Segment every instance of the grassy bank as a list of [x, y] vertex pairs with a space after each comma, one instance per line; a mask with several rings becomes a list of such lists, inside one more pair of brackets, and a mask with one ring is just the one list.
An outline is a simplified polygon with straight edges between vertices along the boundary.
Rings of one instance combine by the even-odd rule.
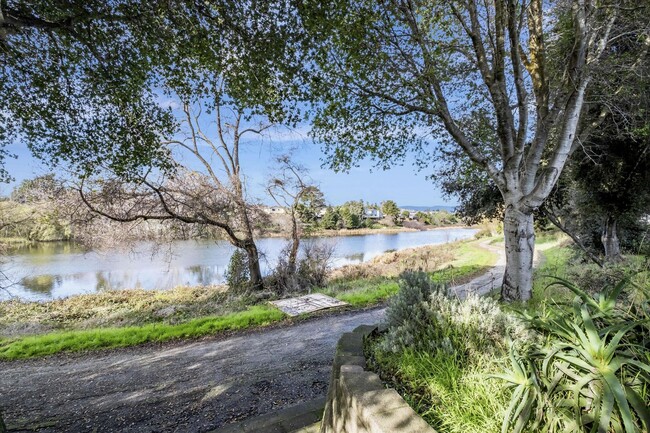
[[[413, 407], [428, 423], [441, 433], [479, 433], [500, 432], [505, 418], [511, 422], [504, 429], [508, 431], [539, 431], [557, 422], [556, 431], [567, 431], [579, 411], [585, 423], [585, 431], [595, 431], [599, 423], [589, 421], [595, 418], [606, 426], [603, 431], [622, 431], [620, 419], [625, 416], [629, 425], [637, 425], [632, 431], [646, 431], [650, 424], [642, 416], [650, 401], [648, 376], [639, 373], [641, 368], [650, 369], [643, 346], [648, 330], [647, 306], [650, 289], [647, 262], [632, 256], [624, 263], [601, 270], [577, 257], [571, 249], [562, 245], [561, 238], [543, 239], [538, 248], [544, 255], [541, 265], [535, 270], [533, 297], [527, 305], [503, 305], [490, 298], [476, 298], [461, 302], [443, 295], [426, 294], [426, 285], [402, 285], [387, 314], [390, 324], [387, 332], [367, 344], [366, 353], [371, 367]], [[637, 285], [626, 286], [615, 305], [597, 301], [597, 296], [609, 283], [619, 281], [629, 278]], [[601, 393], [604, 401], [611, 401], [611, 413], [602, 415], [589, 400], [590, 393]], [[555, 281], [553, 276], [568, 279], [587, 292], [579, 298], [568, 288], [549, 284]], [[606, 380], [614, 388], [618, 382], [625, 384], [625, 392], [614, 397], [602, 383]], [[612, 364], [600, 355], [606, 349], [620, 357]], [[538, 318], [530, 322], [513, 313], [514, 308]], [[632, 359], [629, 366], [614, 366], [619, 359]], [[540, 425], [527, 418], [527, 412], [539, 418]], [[620, 335], [613, 339], [611, 329], [618, 331]], [[589, 340], [580, 340], [586, 334]]]
[[[222, 286], [206, 287], [181, 287], [166, 291], [124, 290], [76, 296], [48, 302], [33, 302], [9, 301], [0, 303], [0, 350], [0, 359], [13, 359], [47, 355], [65, 351], [77, 351], [130, 346], [150, 342], [160, 342], [185, 338], [195, 338], [211, 334], [265, 325], [286, 319], [285, 315], [265, 303], [275, 297], [269, 293], [258, 297], [230, 293]], [[317, 290], [349, 303], [352, 308], [366, 307], [384, 302], [398, 291], [397, 275], [406, 268], [423, 268], [428, 270], [438, 282], [451, 285], [465, 281], [489, 268], [496, 261], [496, 254], [484, 249], [477, 240], [430, 247], [422, 247], [384, 254], [367, 263], [335, 271], [326, 286]]]
[[0, 359], [9, 360], [49, 355], [62, 352], [76, 352], [93, 349], [126, 347], [145, 343], [162, 342], [178, 339], [196, 338], [223, 332], [239, 330], [254, 327], [264, 326], [284, 319], [285, 315], [277, 309], [261, 305], [249, 307], [243, 311], [218, 317], [209, 317], [194, 319], [182, 324], [173, 325], [161, 323], [134, 327], [110, 328], [50, 333], [0, 341]]

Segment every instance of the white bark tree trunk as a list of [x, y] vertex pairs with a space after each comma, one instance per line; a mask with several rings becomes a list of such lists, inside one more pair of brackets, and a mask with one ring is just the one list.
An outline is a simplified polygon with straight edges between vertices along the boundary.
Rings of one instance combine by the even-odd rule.
[[529, 300], [532, 294], [532, 272], [535, 238], [532, 212], [523, 212], [511, 204], [506, 206], [504, 222], [504, 231], [506, 258], [506, 266], [501, 293], [502, 299], [506, 301], [513, 301], [518, 300], [525, 301]]

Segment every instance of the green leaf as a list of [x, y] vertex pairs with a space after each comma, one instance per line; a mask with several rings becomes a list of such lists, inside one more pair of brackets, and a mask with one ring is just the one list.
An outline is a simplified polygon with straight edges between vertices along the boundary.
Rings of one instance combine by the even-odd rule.
[[639, 418], [642, 422], [646, 431], [650, 431], [650, 410], [639, 394], [631, 387], [626, 385], [625, 388], [626, 395], [628, 400], [636, 412]]
[[622, 385], [616, 376], [610, 372], [605, 372], [602, 376], [609, 389], [614, 396], [619, 410], [619, 413], [623, 421], [626, 433], [636, 433], [636, 428], [633, 420], [633, 416], [629, 407], [625, 391]]

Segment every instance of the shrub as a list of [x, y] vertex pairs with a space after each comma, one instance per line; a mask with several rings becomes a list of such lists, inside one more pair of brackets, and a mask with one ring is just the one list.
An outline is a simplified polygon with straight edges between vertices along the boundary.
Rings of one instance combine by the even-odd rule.
[[647, 315], [634, 308], [622, 308], [616, 303], [629, 281], [625, 279], [614, 286], [605, 287], [595, 298], [584, 290], [564, 280], [558, 280], [555, 284], [560, 284], [576, 295], [572, 308], [566, 309], [557, 307], [543, 314], [524, 315], [525, 319], [547, 339], [544, 345], [535, 344], [522, 350], [513, 345], [510, 356], [511, 369], [498, 377], [506, 381], [513, 390], [513, 394], [501, 431], [557, 431], [584, 432], [588, 431], [636, 433], [650, 429], [650, 361], [647, 338]]
[[647, 269], [648, 264], [640, 261], [631, 260], [627, 260], [622, 263], [608, 263], [602, 268], [591, 262], [585, 263], [580, 263], [576, 266], [570, 266], [567, 270], [567, 278], [578, 286], [591, 293], [595, 293], [599, 291], [604, 287], [611, 285], [626, 278], [629, 278]]
[[324, 286], [332, 264], [331, 262], [334, 252], [334, 246], [327, 244], [318, 244], [314, 242], [303, 242], [302, 256], [298, 262], [297, 273], [298, 280], [303, 287], [309, 289], [316, 287], [320, 287]]
[[424, 272], [414, 272], [408, 271], [400, 274], [399, 281], [400, 290], [391, 301], [386, 313], [386, 323], [388, 327], [388, 332], [382, 342], [382, 349], [393, 352], [397, 352], [407, 347], [420, 348], [427, 350], [435, 350], [438, 343], [431, 334], [438, 330], [430, 325], [437, 322], [432, 312], [428, 305], [428, 301], [432, 294], [446, 291], [445, 287], [434, 283], [430, 276]]
[[534, 337], [519, 319], [502, 311], [496, 301], [486, 298], [473, 297], [463, 300], [450, 296], [442, 286], [435, 285], [427, 274], [422, 272], [409, 272], [401, 275], [399, 292], [393, 299], [386, 314], [388, 328], [369, 352], [369, 364], [387, 381], [396, 387], [412, 407], [437, 430], [458, 433], [480, 433], [497, 430], [510, 397], [500, 382], [486, 380], [486, 374], [497, 372], [507, 353], [509, 338], [524, 342]]
[[450, 297], [445, 287], [434, 283], [428, 274], [421, 272], [405, 272], [400, 278], [400, 290], [391, 303], [386, 314], [388, 330], [381, 344], [384, 351], [397, 352], [409, 349], [434, 353], [441, 350], [450, 354], [457, 354], [459, 358], [476, 357], [486, 353], [505, 352], [508, 338], [526, 342], [533, 337], [519, 319], [502, 311], [497, 302], [491, 299], [471, 296], [464, 300]]
[[481, 228], [474, 236], [475, 239], [479, 239], [486, 238], [492, 236], [492, 233], [490, 229], [488, 228]]
[[245, 291], [248, 287], [250, 276], [248, 257], [245, 252], [240, 249], [236, 249], [230, 259], [228, 267], [224, 275], [227, 284], [230, 289], [234, 291]]
[[290, 271], [287, 258], [288, 258], [290, 245], [285, 246], [280, 253], [278, 263], [272, 273], [266, 280], [266, 286], [278, 295], [294, 292], [299, 292], [310, 291], [315, 287], [323, 287], [331, 266], [331, 260], [334, 250], [331, 245], [323, 244], [319, 244], [312, 242], [303, 242], [301, 250], [297, 259], [295, 272]]

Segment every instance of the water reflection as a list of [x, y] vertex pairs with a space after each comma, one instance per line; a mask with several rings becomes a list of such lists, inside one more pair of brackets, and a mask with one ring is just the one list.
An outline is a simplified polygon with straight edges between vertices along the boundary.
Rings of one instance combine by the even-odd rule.
[[214, 267], [199, 265], [195, 265], [187, 268], [188, 273], [192, 276], [191, 280], [187, 281], [186, 285], [207, 285], [211, 284], [215, 281], [219, 281], [221, 276], [224, 273], [219, 271], [219, 267]]
[[361, 253], [351, 254], [344, 257], [344, 259], [345, 259], [351, 262], [355, 262], [360, 263], [364, 261], [364, 254], [362, 251]]
[[25, 277], [20, 280], [20, 285], [29, 291], [36, 294], [51, 295], [53, 290], [56, 283], [60, 284], [61, 280], [61, 276], [47, 275], [39, 275], [34, 277]]
[[[222, 283], [224, 279], [223, 274], [234, 249], [229, 243], [209, 241], [177, 241], [170, 246], [170, 254], [152, 255], [153, 244], [143, 243], [127, 254], [119, 250], [98, 252], [87, 251], [72, 243], [49, 243], [23, 246], [12, 251], [8, 257], [8, 264], [3, 270], [9, 281], [16, 283], [11, 290], [13, 295], [36, 300], [58, 298], [77, 294], [129, 288], [166, 289], [181, 285], [206, 285]], [[316, 238], [305, 241], [303, 245], [325, 245], [334, 248], [333, 265], [340, 266], [367, 261], [387, 251], [440, 243], [472, 237], [476, 231], [471, 229], [447, 229], [421, 232], [411, 232], [332, 238]], [[258, 240], [258, 247], [262, 255], [262, 271], [267, 274], [275, 266], [279, 254], [288, 240], [276, 238], [267, 238]]]

